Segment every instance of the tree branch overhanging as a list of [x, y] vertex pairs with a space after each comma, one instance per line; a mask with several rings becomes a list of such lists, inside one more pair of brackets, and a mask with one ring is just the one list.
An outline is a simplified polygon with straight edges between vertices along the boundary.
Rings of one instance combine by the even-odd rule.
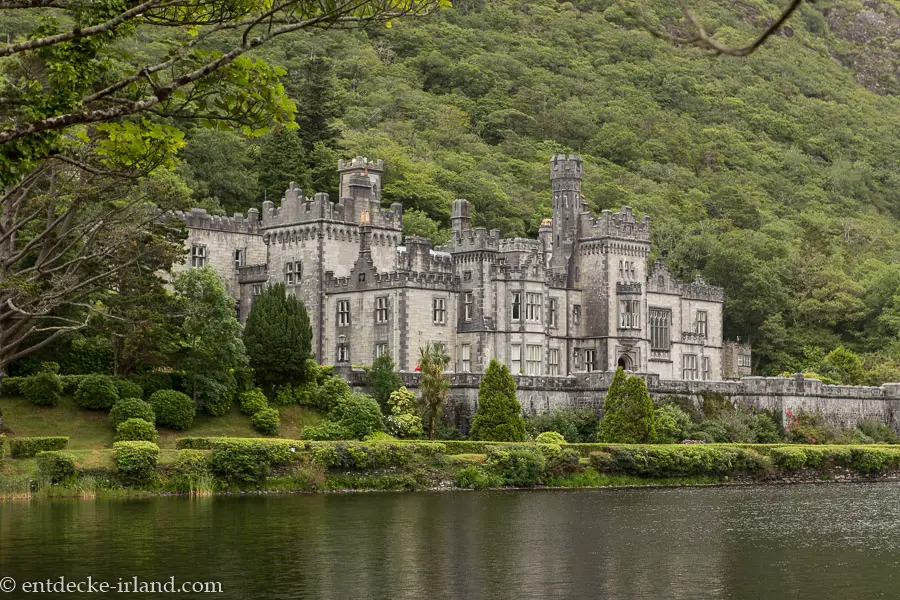
[[627, 15], [653, 36], [671, 43], [682, 45], [691, 45], [707, 51], [714, 55], [725, 55], [739, 57], [748, 56], [757, 50], [787, 22], [805, 0], [791, 0], [789, 5], [783, 10], [779, 17], [768, 26], [749, 44], [739, 47], [731, 47], [714, 40], [709, 33], [689, 7], [686, 0], [682, 0], [681, 5], [685, 20], [692, 32], [687, 35], [673, 34], [657, 26], [649, 24], [645, 18], [623, 3], [623, 0], [617, 0], [618, 4]]

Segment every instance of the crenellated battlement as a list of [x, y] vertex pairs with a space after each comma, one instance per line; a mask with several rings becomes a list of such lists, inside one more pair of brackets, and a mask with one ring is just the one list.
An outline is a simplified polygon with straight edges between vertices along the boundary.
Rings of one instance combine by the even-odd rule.
[[525, 238], [508, 238], [500, 240], [499, 249], [500, 253], [508, 253], [519, 252], [534, 253], [543, 252], [543, 247], [540, 240]]
[[271, 201], [263, 202], [262, 228], [269, 229], [317, 221], [334, 221], [349, 224], [358, 225], [361, 213], [367, 213], [373, 227], [387, 229], [402, 230], [402, 204], [394, 203], [387, 209], [381, 207], [373, 201], [362, 201], [358, 198], [345, 198], [333, 203], [327, 193], [317, 193], [312, 197], [304, 196], [303, 191], [295, 182], [291, 182], [278, 207]]
[[469, 229], [454, 231], [449, 242], [445, 247], [450, 252], [455, 253], [477, 251], [499, 251], [501, 242], [500, 231], [495, 229], [489, 231], [484, 227], [477, 227], [474, 229]]
[[650, 217], [646, 216], [640, 220], [635, 219], [631, 207], [625, 206], [621, 212], [614, 213], [609, 210], [603, 210], [598, 218], [594, 218], [590, 212], [581, 213], [583, 239], [592, 239], [608, 237], [617, 239], [650, 243]]
[[550, 164], [550, 173], [552, 191], [569, 190], [581, 191], [581, 185], [583, 162], [581, 156], [577, 155], [573, 155], [557, 154], [552, 157]]
[[246, 217], [242, 214], [236, 213], [231, 217], [212, 215], [202, 208], [192, 208], [189, 212], [175, 211], [171, 214], [182, 222], [189, 228], [248, 234], [258, 234], [260, 229], [259, 216], [259, 211], [254, 208], [249, 209]]
[[724, 289], [719, 287], [707, 284], [698, 274], [693, 282], [681, 284], [681, 294], [685, 299], [694, 300], [701, 300], [719, 302], [724, 302]]
[[368, 160], [366, 157], [358, 156], [348, 160], [338, 160], [338, 171], [344, 171], [356, 169], [366, 169], [380, 172], [384, 170], [383, 160], [379, 159], [372, 161]]
[[[457, 291], [459, 280], [453, 273], [441, 272], [394, 271], [382, 273], [375, 273], [363, 283], [366, 290], [390, 289], [400, 287], [413, 287], [447, 291]], [[327, 271], [325, 279], [325, 292], [330, 294], [354, 291], [362, 286], [356, 274], [343, 277], [334, 277], [333, 272]]]
[[677, 295], [689, 300], [697, 300], [719, 302], [724, 302], [724, 288], [708, 284], [698, 275], [693, 282], [685, 283], [677, 280], [661, 260], [657, 259], [653, 265], [647, 281], [647, 292]]

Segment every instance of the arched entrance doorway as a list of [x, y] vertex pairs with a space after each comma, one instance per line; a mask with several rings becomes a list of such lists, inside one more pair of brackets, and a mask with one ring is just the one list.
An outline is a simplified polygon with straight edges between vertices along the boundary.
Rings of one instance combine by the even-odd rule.
[[627, 355], [621, 355], [617, 362], [617, 366], [622, 368], [627, 371], [633, 371], [631, 358]]

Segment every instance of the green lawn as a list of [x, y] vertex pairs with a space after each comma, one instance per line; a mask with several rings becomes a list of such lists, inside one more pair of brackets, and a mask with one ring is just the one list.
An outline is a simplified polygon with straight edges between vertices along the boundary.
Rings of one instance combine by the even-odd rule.
[[[57, 407], [40, 407], [30, 403], [22, 397], [0, 397], [0, 405], [6, 429], [5, 434], [10, 437], [59, 436], [69, 436], [69, 448], [75, 450], [93, 450], [113, 447], [113, 431], [110, 426], [105, 412], [84, 410], [77, 408], [70, 397], [64, 397]], [[199, 436], [264, 437], [252, 427], [251, 418], [241, 414], [235, 404], [230, 413], [221, 417], [198, 415], [190, 429], [185, 431], [176, 431], [160, 428], [160, 448], [174, 448], [177, 437]], [[318, 411], [295, 405], [280, 407], [281, 426], [277, 437], [299, 439], [302, 427], [320, 422], [322, 418]]]

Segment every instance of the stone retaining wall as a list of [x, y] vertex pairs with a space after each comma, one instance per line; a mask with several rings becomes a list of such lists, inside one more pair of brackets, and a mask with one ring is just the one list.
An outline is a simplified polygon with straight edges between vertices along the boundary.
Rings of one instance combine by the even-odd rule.
[[[788, 411], [797, 412], [804, 411], [821, 413], [830, 425], [840, 428], [852, 428], [861, 420], [874, 419], [900, 432], [900, 383], [885, 384], [878, 387], [825, 385], [820, 380], [804, 378], [801, 374], [790, 377], [746, 377], [737, 381], [703, 381], [663, 380], [653, 374], [640, 374], [647, 381], [649, 393], [656, 399], [671, 395], [688, 398], [698, 409], [704, 395], [720, 395], [735, 404], [774, 412], [785, 417]], [[540, 413], [559, 408], [590, 408], [600, 413], [613, 373], [609, 372], [581, 373], [566, 377], [515, 376], [519, 401], [526, 413]], [[445, 408], [445, 417], [464, 429], [476, 409], [481, 374], [449, 374], [451, 382], [451, 400]], [[367, 382], [364, 371], [339, 368], [335, 371], [347, 378], [354, 387], [365, 387]], [[419, 384], [419, 373], [400, 373], [406, 386], [414, 390]]]

